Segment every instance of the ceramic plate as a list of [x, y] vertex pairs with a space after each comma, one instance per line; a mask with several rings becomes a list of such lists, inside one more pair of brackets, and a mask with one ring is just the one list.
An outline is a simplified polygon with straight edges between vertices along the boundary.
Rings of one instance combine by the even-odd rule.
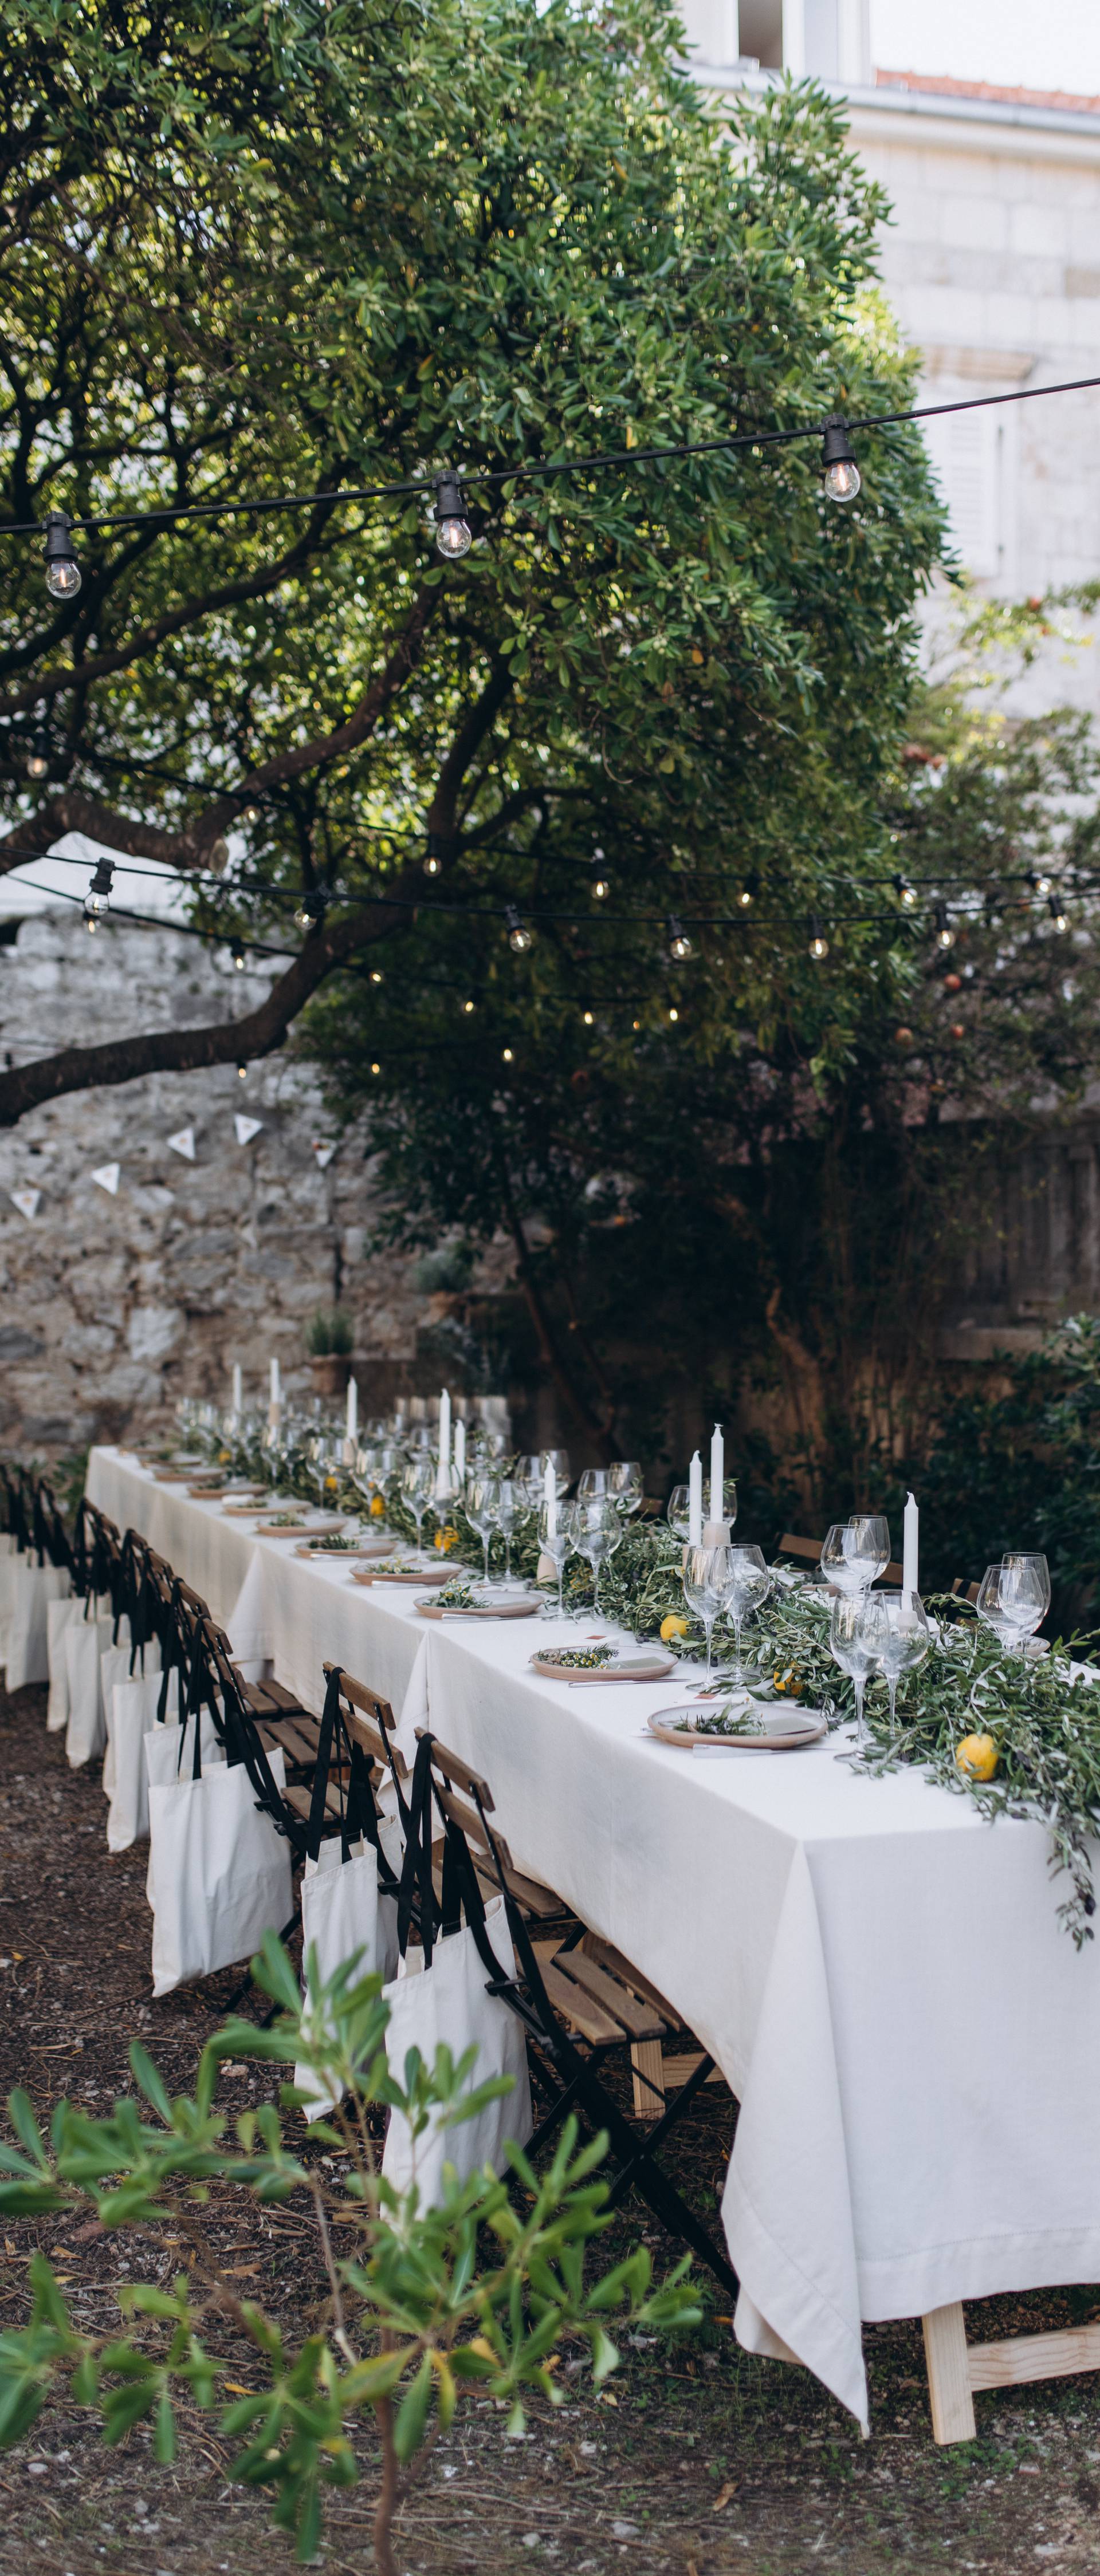
[[358, 1561], [384, 1557], [389, 1551], [377, 1542], [354, 1543], [351, 1547], [335, 1546], [323, 1538], [314, 1544], [308, 1542], [298, 1545], [295, 1550], [297, 1556], [305, 1559], [320, 1558], [333, 1562], [346, 1561], [354, 1565]]
[[298, 1520], [292, 1524], [278, 1525], [267, 1519], [261, 1519], [257, 1534], [280, 1539], [302, 1540], [339, 1534], [343, 1527], [343, 1521], [339, 1519], [313, 1522]]
[[511, 1619], [528, 1617], [542, 1611], [543, 1597], [540, 1592], [526, 1595], [501, 1596], [495, 1600], [476, 1600], [469, 1606], [449, 1606], [431, 1599], [417, 1601], [415, 1606], [420, 1615], [438, 1620], [451, 1619]]
[[604, 1682], [655, 1682], [666, 1678], [675, 1670], [675, 1657], [662, 1651], [615, 1654], [611, 1661], [595, 1665], [566, 1664], [558, 1659], [562, 1650], [548, 1647], [537, 1651], [531, 1658], [532, 1669], [541, 1677], [559, 1680], [569, 1684], [594, 1684]]
[[740, 1734], [733, 1732], [719, 1735], [690, 1725], [692, 1709], [680, 1707], [661, 1710], [647, 1717], [648, 1728], [659, 1741], [679, 1749], [693, 1750], [697, 1746], [732, 1750], [781, 1752], [799, 1749], [819, 1741], [827, 1731], [824, 1717], [817, 1710], [758, 1712], [760, 1725]]
[[447, 1569], [442, 1565], [437, 1569], [429, 1567], [407, 1570], [389, 1570], [383, 1565], [368, 1567], [352, 1566], [352, 1580], [364, 1585], [381, 1584], [423, 1587], [428, 1583], [444, 1583], [449, 1579]]

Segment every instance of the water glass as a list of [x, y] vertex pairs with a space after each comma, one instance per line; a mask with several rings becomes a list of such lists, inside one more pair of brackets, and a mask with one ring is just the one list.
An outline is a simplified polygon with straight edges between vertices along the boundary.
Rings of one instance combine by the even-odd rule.
[[727, 1571], [725, 1561], [728, 1552], [724, 1547], [710, 1548], [701, 1546], [686, 1548], [682, 1579], [685, 1603], [703, 1625], [706, 1641], [706, 1682], [709, 1686], [711, 1676], [713, 1627], [728, 1598]]
[[995, 1633], [1006, 1652], [1017, 1647], [1022, 1652], [1025, 1637], [1036, 1632], [1051, 1602], [1049, 1575], [1045, 1557], [1014, 1556], [987, 1567], [980, 1586], [976, 1606], [979, 1618]]
[[674, 1535], [686, 1544], [690, 1536], [690, 1502], [689, 1487], [686, 1483], [673, 1486], [666, 1507], [666, 1517], [668, 1525]]
[[898, 1681], [903, 1673], [917, 1668], [926, 1658], [930, 1645], [929, 1626], [922, 1602], [914, 1591], [902, 1591], [878, 1596], [886, 1610], [888, 1626], [883, 1653], [883, 1668], [889, 1692], [891, 1731], [896, 1724], [896, 1697]]
[[497, 1507], [500, 1478], [494, 1473], [480, 1470], [467, 1478], [466, 1489], [466, 1515], [472, 1526], [482, 1539], [484, 1551], [484, 1579], [487, 1586], [489, 1581], [489, 1547], [491, 1535], [497, 1526]]
[[845, 1523], [831, 1526], [821, 1547], [821, 1567], [827, 1580], [843, 1593], [853, 1594], [864, 1592], [885, 1572], [890, 1560], [890, 1540], [886, 1518], [874, 1516], [856, 1516]]
[[735, 1686], [740, 1686], [743, 1680], [741, 1640], [744, 1621], [761, 1608], [773, 1588], [774, 1578], [772, 1571], [766, 1564], [760, 1547], [750, 1543], [729, 1544], [718, 1552], [724, 1560], [724, 1596], [723, 1607], [733, 1622], [735, 1633], [735, 1659], [731, 1677]]
[[830, 1649], [836, 1662], [854, 1681], [858, 1730], [861, 1737], [864, 1733], [864, 1694], [868, 1677], [883, 1668], [889, 1633], [889, 1621], [886, 1600], [882, 1595], [850, 1591], [832, 1600], [830, 1623]]
[[417, 1553], [422, 1554], [422, 1522], [431, 1498], [435, 1477], [435, 1470], [430, 1456], [424, 1451], [418, 1451], [413, 1458], [407, 1459], [403, 1469], [401, 1481], [403, 1496], [416, 1525]]
[[[565, 1617], [562, 1586], [564, 1565], [572, 1544], [569, 1526], [570, 1507], [556, 1501], [551, 1510], [544, 1502], [539, 1508], [538, 1531], [540, 1554], [550, 1559], [556, 1569], [558, 1588], [557, 1616]], [[556, 1615], [548, 1602], [541, 1615], [548, 1618]]]
[[614, 1500], [604, 1496], [580, 1497], [568, 1507], [570, 1544], [592, 1567], [594, 1583], [594, 1611], [599, 1615], [599, 1580], [601, 1567], [623, 1538], [623, 1524]]

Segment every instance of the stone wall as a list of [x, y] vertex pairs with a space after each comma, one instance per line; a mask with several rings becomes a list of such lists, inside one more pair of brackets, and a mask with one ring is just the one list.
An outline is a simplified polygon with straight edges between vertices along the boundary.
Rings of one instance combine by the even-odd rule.
[[[448, 1299], [418, 1290], [411, 1256], [380, 1248], [365, 1130], [345, 1133], [325, 1169], [314, 1151], [338, 1136], [307, 1073], [279, 1055], [239, 1077], [232, 1066], [69, 1096], [34, 1112], [0, 1138], [0, 1446], [26, 1454], [74, 1448], [164, 1414], [183, 1393], [222, 1396], [239, 1360], [247, 1390], [260, 1391], [275, 1353], [291, 1393], [311, 1390], [302, 1329], [315, 1308], [339, 1302], [354, 1314], [358, 1373], [367, 1406], [400, 1391], [431, 1391], [459, 1331]], [[169, 925], [146, 931], [111, 920], [91, 939], [79, 914], [65, 908], [4, 925], [0, 953], [0, 1052], [19, 1063], [68, 1039], [92, 1043], [120, 1031], [202, 1021], [255, 1007], [270, 978], [236, 970]], [[491, 1294], [508, 1276], [504, 1252], [484, 1264], [473, 1287]], [[235, 1140], [236, 1111], [262, 1120], [260, 1132], [244, 1147]], [[117, 1161], [121, 1168], [115, 1197], [93, 1182], [92, 1171]], [[194, 1127], [194, 1163], [169, 1149], [169, 1135]], [[10, 1193], [30, 1189], [42, 1193], [33, 1218], [19, 1212]]]

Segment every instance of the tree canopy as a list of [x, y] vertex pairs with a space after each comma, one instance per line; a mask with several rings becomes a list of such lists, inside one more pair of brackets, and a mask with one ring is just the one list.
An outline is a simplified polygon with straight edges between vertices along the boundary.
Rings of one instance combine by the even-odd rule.
[[[0, 382], [4, 520], [268, 501], [467, 469], [474, 544], [462, 563], [440, 561], [425, 497], [96, 528], [80, 537], [81, 593], [48, 602], [36, 543], [6, 534], [0, 718], [9, 867], [74, 830], [191, 873], [197, 925], [295, 951], [261, 1010], [218, 1028], [132, 1033], [0, 1075], [0, 1117], [73, 1087], [262, 1052], [281, 1043], [311, 994], [327, 987], [312, 1045], [339, 1031], [367, 1086], [431, 1071], [462, 1118], [499, 1093], [513, 1018], [530, 1057], [562, 1065], [590, 1008], [602, 1064], [626, 1080], [655, 1017], [676, 1007], [665, 955], [669, 912], [736, 925], [708, 944], [689, 1041], [701, 1069], [736, 1057], [741, 1029], [789, 1030], [814, 1063], [850, 1047], [850, 1013], [806, 969], [808, 917], [849, 913], [852, 960], [863, 954], [868, 880], [888, 857], [883, 798], [910, 700], [913, 596], [938, 555], [941, 522], [916, 431], [897, 428], [862, 445], [863, 492], [847, 511], [825, 499], [813, 442], [631, 465], [631, 449], [903, 407], [912, 379], [873, 281], [880, 195], [848, 153], [836, 105], [790, 86], [714, 117], [677, 61], [678, 22], [655, 0], [587, 13], [511, 0], [283, 7], [86, 5], [57, 16], [44, 0], [14, 0], [0, 35], [7, 199]], [[517, 959], [504, 935], [507, 902], [540, 915], [538, 947]], [[525, 480], [522, 467], [621, 452], [613, 468]], [[26, 750], [46, 717], [51, 774], [29, 786]], [[769, 936], [741, 935], [743, 894]]]

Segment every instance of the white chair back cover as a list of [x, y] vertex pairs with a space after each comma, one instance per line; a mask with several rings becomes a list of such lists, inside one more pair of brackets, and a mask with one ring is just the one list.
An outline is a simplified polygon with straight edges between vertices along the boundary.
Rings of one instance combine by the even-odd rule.
[[[149, 1785], [149, 1816], [155, 1911], [152, 1948], [153, 1991], [158, 1998], [181, 1984], [249, 1958], [267, 1930], [283, 1931], [293, 1908], [291, 1848], [270, 1817], [258, 1807], [246, 1765], [220, 1762], [204, 1770], [198, 1780], [185, 1775], [169, 1785]], [[277, 1788], [285, 1786], [285, 1763], [280, 1749], [267, 1757]]]

